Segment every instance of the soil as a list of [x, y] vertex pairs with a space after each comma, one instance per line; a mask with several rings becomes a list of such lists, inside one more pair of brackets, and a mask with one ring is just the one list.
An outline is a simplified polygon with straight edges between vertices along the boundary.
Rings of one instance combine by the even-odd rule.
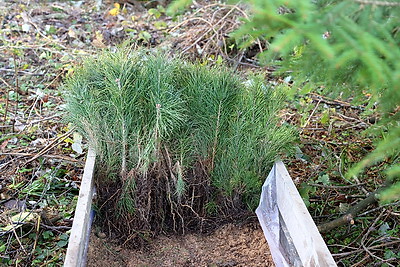
[[211, 234], [205, 235], [190, 234], [183, 236], [161, 236], [151, 241], [148, 247], [136, 250], [131, 250], [122, 248], [106, 238], [102, 239], [102, 234], [95, 234], [92, 230], [88, 254], [88, 267], [139, 266], [157, 267], [162, 266], [201, 266], [214, 267], [243, 266], [274, 266], [270, 252], [262, 231], [257, 222], [245, 225], [239, 226], [231, 224], [224, 225]]

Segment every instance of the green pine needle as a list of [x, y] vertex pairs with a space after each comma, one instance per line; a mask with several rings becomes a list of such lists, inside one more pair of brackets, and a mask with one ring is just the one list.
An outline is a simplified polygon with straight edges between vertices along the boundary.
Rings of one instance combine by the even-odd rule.
[[150, 174], [155, 172], [165, 177], [167, 199], [176, 204], [190, 198], [187, 190], [194, 182], [189, 174], [195, 170], [196, 164], [201, 164], [207, 173], [204, 178], [209, 180], [204, 182], [212, 187], [227, 200], [238, 195], [253, 209], [258, 200], [262, 183], [272, 164], [278, 157], [280, 153], [287, 151], [294, 138], [293, 130], [286, 125], [280, 125], [277, 116], [283, 100], [283, 93], [265, 86], [261, 79], [256, 77], [250, 78], [246, 85], [242, 79], [227, 70], [189, 64], [179, 59], [171, 59], [159, 54], [143, 50], [132, 52], [121, 50], [114, 52], [105, 52], [97, 57], [88, 59], [65, 83], [67, 102], [68, 120], [74, 124], [96, 150], [100, 160], [99, 168], [104, 169], [108, 176], [122, 183], [121, 187], [123, 191], [120, 201], [120, 209], [130, 212], [135, 212], [135, 179], [154, 179]]

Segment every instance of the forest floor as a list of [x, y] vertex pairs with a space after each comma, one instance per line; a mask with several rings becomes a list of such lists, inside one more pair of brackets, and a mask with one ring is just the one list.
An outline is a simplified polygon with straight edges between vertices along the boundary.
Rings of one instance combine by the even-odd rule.
[[[272, 75], [273, 69], [259, 66], [255, 55], [268, 47], [266, 42], [255, 41], [249, 49], [239, 49], [229, 34], [240, 26], [239, 16], [247, 16], [243, 6], [217, 3], [212, 1], [198, 1], [184, 13], [174, 18], [167, 16], [164, 7], [158, 1], [122, 1], [117, 5], [110, 1], [33, 1], [3, 0], [0, 5], [0, 210], [0, 266], [61, 266], [64, 258], [79, 188], [87, 147], [85, 142], [72, 126], [63, 122], [64, 106], [62, 80], [71, 74], [84, 58], [126, 41], [150, 48], [155, 47], [202, 64], [226, 64], [244, 75], [249, 72], [264, 73], [270, 86], [284, 84], [295, 89], [296, 84], [289, 75], [278, 77]], [[311, 93], [292, 93], [281, 115], [282, 120], [297, 127], [300, 135], [296, 157], [285, 159], [285, 163], [313, 218], [317, 224], [335, 219], [383, 183], [382, 171], [388, 162], [370, 168], [357, 180], [349, 180], [344, 175], [351, 165], [373, 149], [372, 137], [362, 132], [379, 119], [362, 104], [355, 106], [346, 99], [333, 99], [319, 94], [317, 88]], [[98, 266], [103, 256], [128, 266], [224, 266], [260, 266], [263, 261], [267, 267], [271, 261], [261, 229], [253, 225], [227, 225], [206, 236], [192, 234], [182, 237], [159, 237], [145, 250], [129, 252], [106, 238], [93, 234], [88, 266]], [[400, 219], [399, 202], [381, 206], [372, 204], [355, 218], [352, 224], [342, 226], [322, 235], [339, 266], [362, 266], [366, 265], [395, 266], [400, 259]], [[114, 266], [106, 261], [104, 265]]]

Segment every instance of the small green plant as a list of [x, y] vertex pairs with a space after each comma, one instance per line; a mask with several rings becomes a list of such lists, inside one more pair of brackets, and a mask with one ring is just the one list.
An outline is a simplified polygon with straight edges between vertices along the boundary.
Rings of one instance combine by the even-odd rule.
[[[103, 179], [100, 183], [118, 185], [121, 191], [116, 207], [121, 217], [134, 213], [141, 226], [146, 225], [146, 230], [155, 230], [155, 224], [162, 228], [185, 229], [185, 220], [195, 215], [199, 218], [217, 210], [255, 208], [264, 178], [275, 159], [289, 148], [294, 136], [290, 127], [280, 124], [276, 115], [283, 101], [284, 93], [265, 86], [260, 78], [252, 77], [246, 82], [227, 70], [189, 64], [178, 59], [173, 59], [144, 50], [132, 52], [121, 49], [115, 53], [107, 52], [86, 61], [65, 84], [67, 100], [68, 118], [96, 150], [100, 161], [99, 167], [108, 179]], [[218, 199], [215, 204], [208, 204], [212, 199]]]

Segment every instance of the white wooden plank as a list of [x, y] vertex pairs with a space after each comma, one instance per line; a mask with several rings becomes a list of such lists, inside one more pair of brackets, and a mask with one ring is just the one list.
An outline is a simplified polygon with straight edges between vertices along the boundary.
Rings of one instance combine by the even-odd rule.
[[86, 262], [84, 262], [84, 254], [86, 242], [88, 238], [87, 232], [90, 226], [90, 215], [93, 192], [93, 175], [96, 155], [93, 149], [89, 148], [83, 175], [77, 204], [74, 217], [65, 260], [64, 263], [64, 267], [76, 267], [85, 266]]
[[274, 166], [264, 183], [262, 188], [262, 192], [259, 205], [257, 209], [256, 208], [256, 213], [268, 244], [274, 262], [276, 266], [281, 267], [290, 267], [286, 260], [280, 248], [280, 231], [279, 212], [277, 203], [276, 176], [275, 172], [276, 170], [275, 166]]
[[[278, 206], [284, 221], [293, 240], [293, 242], [304, 266], [337, 266], [315, 224], [304, 203], [287, 170], [282, 162], [277, 162], [276, 165], [277, 183], [278, 195]], [[283, 194], [279, 194], [279, 192], [284, 192]]]
[[[256, 211], [267, 240], [270, 245], [272, 255], [277, 266], [337, 266], [315, 224], [283, 163], [281, 162], [276, 162], [271, 172], [264, 183], [262, 196], [260, 201], [260, 205]], [[276, 225], [280, 225], [278, 231]]]

